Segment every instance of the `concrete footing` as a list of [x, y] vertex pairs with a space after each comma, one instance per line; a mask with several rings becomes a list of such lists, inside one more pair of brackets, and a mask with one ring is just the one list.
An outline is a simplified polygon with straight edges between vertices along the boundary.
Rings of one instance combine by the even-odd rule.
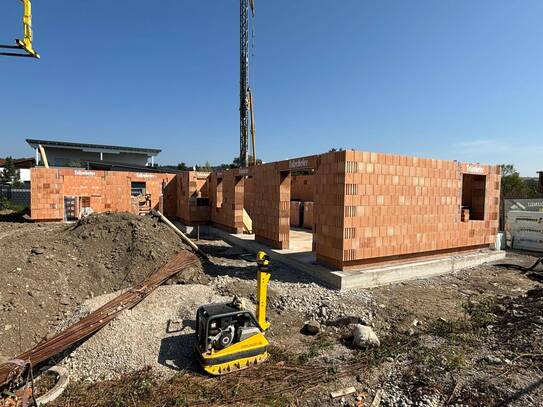
[[359, 288], [367, 288], [405, 281], [431, 277], [449, 273], [505, 258], [505, 251], [485, 249], [474, 251], [437, 256], [430, 259], [411, 260], [395, 264], [372, 266], [364, 266], [357, 270], [341, 271], [329, 269], [317, 263], [315, 257], [315, 253], [302, 248], [308, 245], [301, 245], [291, 250], [272, 249], [254, 240], [254, 235], [231, 234], [222, 230], [209, 226], [208, 232], [232, 245], [240, 247], [248, 251], [256, 253], [260, 250], [265, 250], [269, 255], [271, 259], [292, 268], [293, 272], [298, 271], [307, 274], [326, 285], [332, 288], [341, 290]]

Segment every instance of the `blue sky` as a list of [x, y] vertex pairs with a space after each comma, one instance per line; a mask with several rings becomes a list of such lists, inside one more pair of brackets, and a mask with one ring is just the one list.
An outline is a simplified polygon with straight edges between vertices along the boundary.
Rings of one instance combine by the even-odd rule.
[[[349, 0], [256, 0], [254, 83], [258, 156], [269, 161], [317, 153], [338, 147], [468, 161], [515, 164], [524, 176], [543, 169], [543, 1], [538, 0], [427, 0], [423, 1]], [[239, 76], [239, 2], [235, 0], [197, 1], [173, 0], [87, 1], [50, 0], [33, 2], [35, 45], [42, 57], [41, 61], [0, 57], [0, 155], [33, 156], [24, 138], [41, 138], [162, 148], [160, 164], [183, 162], [191, 164], [230, 162], [239, 152], [238, 80]], [[0, 12], [0, 41], [7, 44], [20, 35], [20, 1], [2, 1]]]

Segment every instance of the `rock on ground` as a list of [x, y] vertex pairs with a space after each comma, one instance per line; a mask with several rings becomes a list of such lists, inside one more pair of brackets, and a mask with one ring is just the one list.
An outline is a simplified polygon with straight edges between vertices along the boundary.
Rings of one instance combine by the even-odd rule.
[[380, 341], [374, 331], [371, 327], [362, 325], [360, 324], [356, 324], [353, 329], [353, 344], [355, 347], [363, 349], [372, 346], [380, 346]]

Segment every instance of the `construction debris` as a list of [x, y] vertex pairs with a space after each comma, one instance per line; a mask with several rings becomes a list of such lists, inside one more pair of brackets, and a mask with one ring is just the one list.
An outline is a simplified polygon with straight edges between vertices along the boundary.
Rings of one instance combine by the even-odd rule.
[[336, 398], [346, 396], [351, 394], [356, 393], [356, 391], [355, 387], [351, 387], [353, 386], [336, 391], [330, 393], [331, 398]]
[[377, 391], [373, 400], [370, 406], [371, 407], [379, 407], [381, 402], [383, 392], [381, 389]]
[[43, 395], [36, 398], [36, 404], [39, 406], [45, 405], [57, 399], [64, 391], [69, 383], [69, 376], [68, 371], [64, 367], [58, 366], [48, 366], [40, 370], [42, 375], [47, 374], [54, 373], [57, 377], [55, 385], [48, 391]]

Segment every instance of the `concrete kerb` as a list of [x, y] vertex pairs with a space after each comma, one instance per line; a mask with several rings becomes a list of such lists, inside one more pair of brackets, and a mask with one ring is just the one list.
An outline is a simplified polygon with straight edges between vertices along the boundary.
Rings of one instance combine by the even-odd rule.
[[469, 253], [444, 256], [437, 259], [413, 261], [408, 263], [387, 266], [351, 272], [342, 272], [342, 289], [359, 288], [368, 288], [406, 281], [421, 279], [452, 273], [464, 269], [474, 267], [479, 265], [504, 259], [506, 255], [505, 251], [482, 250], [475, 253]]
[[290, 252], [286, 250], [272, 249], [255, 241], [252, 235], [237, 235], [212, 227], [208, 227], [209, 234], [223, 240], [232, 245], [237, 246], [254, 253], [263, 250], [267, 252], [272, 260], [279, 262], [293, 269], [304, 273], [317, 280], [324, 285], [334, 289], [341, 290], [360, 288], [368, 288], [406, 281], [427, 278], [450, 273], [464, 269], [503, 259], [506, 255], [505, 251], [483, 250], [461, 254], [447, 255], [436, 259], [412, 261], [405, 263], [352, 271], [345, 271], [331, 270], [316, 263], [314, 252]]

